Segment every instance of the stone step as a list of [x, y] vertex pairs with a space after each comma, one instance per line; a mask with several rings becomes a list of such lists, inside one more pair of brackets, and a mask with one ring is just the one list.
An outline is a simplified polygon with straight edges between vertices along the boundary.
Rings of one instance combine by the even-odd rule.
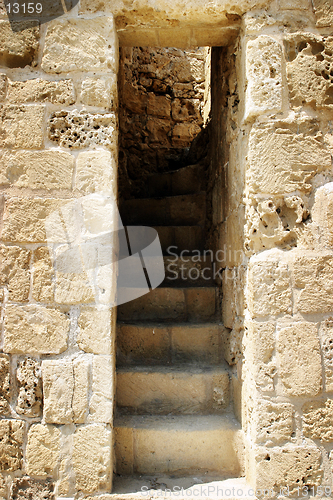
[[163, 253], [166, 255], [170, 254], [170, 250], [178, 255], [183, 251], [201, 253], [203, 252], [205, 241], [205, 232], [203, 228], [197, 225], [191, 226], [153, 226], [158, 233]]
[[203, 324], [169, 324], [135, 323], [131, 324], [125, 323], [117, 323], [117, 366], [160, 365], [187, 363], [192, 364], [208, 364], [212, 365], [221, 363], [223, 359], [223, 344], [226, 331], [222, 324], [213, 323]]
[[120, 209], [121, 218], [124, 225], [183, 225], [195, 225], [204, 226], [206, 218], [206, 193], [203, 192], [194, 194], [159, 198], [135, 199], [125, 201], [121, 204]]
[[204, 256], [192, 256], [185, 254], [180, 257], [172, 256], [164, 256], [165, 279], [161, 286], [214, 286], [213, 273], [213, 267], [210, 255]]
[[157, 366], [153, 367], [127, 367], [119, 368], [117, 374], [116, 395], [117, 407], [123, 412], [130, 414], [154, 414], [162, 415], [175, 414], [202, 414], [223, 413], [229, 404], [229, 374], [226, 368], [220, 367], [206, 367], [202, 368], [185, 366]]
[[204, 189], [205, 179], [205, 175], [203, 166], [198, 164], [199, 165], [190, 165], [174, 171], [170, 172], [154, 174], [148, 177], [148, 197], [165, 196], [173, 196], [197, 193]]
[[117, 316], [119, 321], [144, 321], [148, 320], [192, 322], [205, 322], [213, 320], [217, 316], [218, 304], [218, 289], [215, 287], [199, 287], [177, 288], [160, 287], [155, 289], [144, 295], [136, 299], [118, 306]]
[[178, 416], [120, 416], [115, 419], [115, 440], [116, 470], [118, 474], [174, 474], [179, 476], [191, 474], [207, 474], [212, 473], [234, 477], [240, 475], [243, 452], [243, 436], [239, 423], [230, 415], [180, 415]]

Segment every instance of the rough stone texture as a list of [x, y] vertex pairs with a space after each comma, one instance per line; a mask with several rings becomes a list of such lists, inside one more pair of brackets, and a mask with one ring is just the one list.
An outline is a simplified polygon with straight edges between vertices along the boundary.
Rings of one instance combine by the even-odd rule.
[[27, 477], [18, 478], [14, 479], [12, 487], [12, 491], [11, 500], [54, 500], [54, 494], [53, 492], [54, 488], [53, 484], [49, 481], [43, 481], [30, 478], [26, 476]]
[[312, 189], [310, 181], [318, 172], [331, 168], [331, 154], [326, 145], [322, 134], [318, 129], [318, 123], [304, 119], [294, 123], [277, 122], [254, 126], [250, 134], [249, 143], [249, 151], [247, 165], [247, 182], [250, 192], [256, 193], [277, 194], [291, 193], [297, 190], [308, 192]]
[[111, 113], [99, 114], [86, 113], [85, 111], [80, 111], [74, 110], [72, 111], [57, 111], [51, 114], [48, 126], [48, 135], [50, 140], [56, 143], [60, 146], [76, 149], [96, 145], [103, 145], [110, 148], [115, 148], [116, 142], [116, 122], [115, 115]]
[[30, 288], [30, 269], [31, 251], [15, 246], [6, 246], [2, 245], [0, 248], [0, 285], [6, 287], [8, 291], [8, 297], [10, 301], [23, 302], [27, 302], [28, 300]]
[[8, 21], [0, 21], [0, 64], [11, 68], [18, 67], [23, 67], [30, 64], [34, 65], [39, 43], [39, 29], [37, 21], [25, 21], [8, 23]]
[[281, 487], [289, 487], [290, 495], [296, 495], [298, 486], [300, 489], [304, 486], [312, 487], [317, 486], [322, 484], [323, 471], [321, 469], [321, 454], [319, 448], [302, 446], [302, 447], [279, 448], [267, 449], [263, 448], [258, 450], [255, 454], [255, 466], [257, 474], [256, 488], [264, 490], [273, 489], [275, 494], [279, 493]]
[[99, 423], [112, 423], [113, 409], [113, 395], [114, 389], [113, 378], [114, 364], [111, 356], [94, 356], [93, 365], [93, 375], [92, 394], [89, 407], [89, 421]]
[[319, 36], [299, 34], [291, 35], [286, 39], [286, 44], [289, 61], [287, 64], [287, 77], [289, 89], [290, 99], [293, 106], [308, 106], [331, 109], [333, 104], [333, 79], [332, 75], [333, 65], [332, 55], [333, 45], [333, 38], [323, 38]]
[[50, 425], [37, 424], [30, 427], [28, 434], [28, 438], [26, 451], [27, 471], [29, 475], [34, 475], [43, 477], [52, 476], [58, 463], [60, 450], [60, 441], [61, 433], [59, 429]]
[[55, 309], [51, 309], [36, 305], [19, 306], [15, 305], [7, 305], [5, 315], [4, 340], [4, 351], [9, 353], [28, 354], [26, 353], [51, 354], [58, 354], [66, 350], [67, 346], [67, 339], [69, 328], [69, 320], [65, 314]]
[[318, 439], [324, 442], [333, 442], [333, 431], [332, 427], [333, 415], [333, 400], [327, 399], [324, 401], [311, 401], [306, 403], [303, 407], [303, 431], [305, 436], [314, 439]]
[[269, 112], [277, 112], [281, 111], [282, 105], [282, 49], [280, 45], [274, 38], [267, 36], [260, 36], [254, 40], [250, 40], [247, 45], [246, 54], [246, 71], [247, 83], [245, 119], [251, 119], [261, 114]]
[[39, 247], [34, 252], [33, 266], [32, 269], [33, 273], [32, 296], [35, 301], [45, 303], [52, 303], [54, 300], [54, 287], [55, 289], [54, 276], [55, 273], [50, 256], [49, 247]]
[[77, 338], [77, 343], [82, 350], [88, 353], [110, 355], [111, 353], [111, 326], [112, 310], [100, 310], [92, 308], [82, 309], [78, 321], [78, 325], [80, 329]]
[[73, 396], [72, 400], [73, 412], [73, 421], [77, 424], [84, 423], [86, 419], [86, 415], [88, 411], [88, 399], [89, 377], [89, 366], [86, 360], [82, 359], [74, 362], [73, 364], [74, 386]]
[[280, 375], [284, 388], [285, 393], [290, 396], [316, 396], [322, 391], [322, 375], [320, 346], [317, 327], [315, 323], [299, 322], [281, 329], [278, 334], [277, 346], [280, 362]]
[[333, 318], [329, 318], [322, 322], [320, 326], [319, 333], [321, 348], [322, 355], [324, 367], [325, 387], [326, 392], [333, 392]]
[[87, 194], [95, 192], [108, 192], [112, 191], [115, 195], [116, 187], [116, 167], [114, 155], [108, 151], [86, 151], [78, 154], [76, 169], [75, 188]]
[[112, 473], [111, 464], [111, 455], [110, 453], [112, 440], [111, 435], [111, 431], [101, 425], [89, 425], [77, 429], [73, 437], [73, 460], [76, 482], [76, 490], [85, 493], [94, 493], [106, 488], [111, 489], [111, 477]]
[[0, 102], [1, 102], [5, 99], [7, 92], [8, 84], [8, 80], [5, 74], [0, 74]]
[[16, 104], [31, 102], [50, 102], [53, 104], [58, 104], [69, 105], [74, 104], [75, 100], [74, 89], [73, 84], [71, 80], [51, 81], [39, 79], [32, 79], [23, 82], [19, 81], [9, 81], [8, 92], [8, 99], [11, 103]]
[[7, 415], [10, 411], [10, 358], [6, 355], [0, 354], [0, 415], [2, 416]]
[[255, 425], [253, 431], [256, 437], [256, 442], [259, 444], [270, 444], [277, 445], [290, 440], [293, 432], [293, 405], [286, 403], [275, 403], [263, 400], [256, 402], [254, 412], [255, 413], [254, 420]]
[[24, 422], [17, 420], [0, 420], [0, 470], [9, 472], [21, 469], [22, 465], [23, 449], [22, 451], [24, 435]]
[[0, 147], [5, 147], [33, 149], [40, 149], [43, 145], [43, 123], [45, 110], [44, 105], [37, 104], [35, 105], [3, 105], [0, 110]]
[[8, 497], [8, 490], [6, 482], [4, 477], [0, 474], [0, 499], [2, 500], [6, 500]]
[[98, 17], [94, 19], [72, 19], [65, 21], [55, 21], [49, 24], [46, 35], [42, 63], [42, 69], [48, 73], [65, 73], [75, 71], [89, 72], [94, 71], [115, 71], [117, 66], [116, 53], [116, 41], [114, 33], [114, 25], [112, 17]]
[[254, 317], [263, 317], [270, 314], [291, 313], [292, 299], [290, 276], [290, 272], [287, 264], [281, 261], [274, 252], [269, 254], [270, 258], [264, 259], [262, 253], [260, 259], [250, 262], [249, 286], [248, 299], [249, 303], [249, 307]]
[[333, 183], [329, 182], [318, 188], [315, 193], [315, 202], [312, 208], [312, 218], [313, 224], [319, 232], [319, 241], [323, 247], [333, 247]]
[[93, 286], [86, 273], [68, 273], [56, 272], [55, 297], [55, 301], [59, 304], [78, 304], [82, 303], [84, 304], [94, 302], [95, 298]]
[[102, 107], [108, 109], [115, 109], [117, 102], [117, 82], [116, 77], [110, 77], [88, 78], [83, 81], [81, 87], [80, 97], [80, 101], [85, 105], [90, 106]]
[[3, 152], [0, 156], [1, 161], [0, 176], [0, 185], [11, 185], [20, 188], [43, 189], [51, 190], [52, 189], [71, 189], [74, 166], [74, 158], [66, 152], [50, 150], [48, 151], [40, 151], [36, 152], [22, 151], [15, 153]]
[[247, 326], [247, 334], [245, 339], [246, 345], [247, 358], [245, 359], [246, 367], [253, 375], [255, 383], [263, 392], [272, 392], [274, 389], [274, 377], [276, 374], [276, 362], [273, 357], [275, 349], [275, 333], [276, 327], [274, 323], [266, 321], [262, 323], [252, 321]]
[[333, 23], [333, 8], [332, 3], [328, 0], [312, 0], [317, 21], [317, 23], [316, 23], [318, 27], [331, 27]]
[[40, 366], [38, 362], [31, 358], [25, 358], [23, 361], [19, 362], [16, 374], [18, 385], [18, 395], [16, 408], [16, 412], [21, 415], [25, 415], [27, 417], [37, 417], [41, 415], [42, 399], [42, 387], [40, 371]]
[[295, 310], [304, 313], [323, 313], [332, 311], [333, 307], [333, 298], [332, 294], [333, 280], [333, 259], [331, 255], [317, 256], [306, 255], [295, 258], [293, 269], [295, 287], [301, 290], [294, 306]]

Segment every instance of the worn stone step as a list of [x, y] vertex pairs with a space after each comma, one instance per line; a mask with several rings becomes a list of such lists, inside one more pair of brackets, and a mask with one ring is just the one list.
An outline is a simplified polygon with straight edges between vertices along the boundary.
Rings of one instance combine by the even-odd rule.
[[127, 200], [122, 203], [120, 207], [120, 212], [124, 226], [125, 225], [197, 225], [204, 226], [206, 217], [206, 193], [202, 192], [195, 194], [157, 198], [137, 199]]
[[118, 366], [177, 364], [177, 363], [202, 364], [212, 365], [221, 363], [223, 359], [223, 347], [226, 331], [223, 325], [215, 323], [201, 324], [191, 324], [187, 323], [179, 324], [134, 323], [130, 324], [118, 322], [117, 327], [117, 362]]
[[197, 225], [191, 226], [153, 226], [158, 233], [162, 249], [165, 255], [169, 255], [171, 251], [179, 255], [183, 251], [192, 252], [197, 252], [201, 253], [203, 251], [205, 242], [205, 232], [203, 228]]
[[180, 476], [190, 474], [206, 474], [213, 473], [234, 477], [240, 474], [243, 453], [243, 436], [239, 423], [230, 415], [180, 415], [178, 416], [120, 416], [115, 419], [115, 439], [116, 469], [118, 474], [174, 474]]
[[172, 196], [197, 193], [205, 189], [205, 175], [203, 166], [199, 164], [195, 165], [190, 165], [174, 171], [170, 172], [154, 174], [148, 177], [148, 197], [165, 196]]
[[214, 268], [209, 254], [200, 256], [198, 255], [192, 256], [185, 253], [180, 257], [173, 256], [164, 256], [165, 279], [161, 286], [213, 286], [214, 282]]
[[166, 366], [155, 366], [153, 367], [127, 367], [119, 368], [117, 374], [116, 395], [117, 407], [124, 412], [131, 414], [157, 414], [161, 415], [176, 414], [208, 414], [224, 412], [229, 404], [229, 374], [226, 368], [220, 367], [210, 367], [176, 366], [172, 367]]
[[119, 321], [153, 320], [168, 321], [173, 321], [206, 322], [214, 319], [217, 315], [218, 295], [218, 289], [215, 287], [199, 287], [177, 288], [159, 287], [136, 299], [118, 306], [118, 311], [117, 316]]

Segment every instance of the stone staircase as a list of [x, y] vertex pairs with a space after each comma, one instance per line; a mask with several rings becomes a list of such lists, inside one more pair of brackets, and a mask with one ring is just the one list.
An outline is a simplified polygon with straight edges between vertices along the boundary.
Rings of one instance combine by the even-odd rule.
[[[147, 187], [150, 198], [124, 201], [120, 208], [124, 225], [151, 225], [158, 231], [165, 256], [166, 278], [160, 287], [137, 299], [118, 307], [117, 344], [117, 370], [115, 434], [116, 474], [129, 478], [138, 475], [152, 476], [158, 474], [173, 476], [207, 475], [219, 478], [237, 477], [241, 474], [242, 444], [240, 425], [233, 416], [230, 394], [230, 370], [223, 360], [222, 326], [219, 322], [219, 293], [207, 269], [211, 268], [211, 261], [203, 255], [205, 239], [206, 197], [202, 180], [204, 176], [199, 164], [168, 173], [151, 175]], [[174, 254], [186, 250], [187, 262], [166, 252], [171, 245]], [[174, 279], [176, 270], [179, 274], [183, 265], [182, 276]], [[202, 252], [200, 259], [194, 250]], [[192, 272], [197, 279], [191, 279]]]

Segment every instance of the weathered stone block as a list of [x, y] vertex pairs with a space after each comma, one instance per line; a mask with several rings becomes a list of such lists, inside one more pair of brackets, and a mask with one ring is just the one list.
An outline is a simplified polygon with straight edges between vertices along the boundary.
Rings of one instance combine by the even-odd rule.
[[171, 99], [166, 96], [159, 96], [150, 92], [148, 95], [147, 108], [147, 114], [155, 116], [159, 118], [170, 118], [171, 112]]
[[48, 126], [48, 135], [50, 140], [63, 147], [74, 148], [83, 148], [94, 145], [103, 145], [109, 148], [115, 149], [117, 141], [117, 131], [115, 115], [111, 113], [99, 114], [95, 114], [74, 110], [72, 111], [57, 111], [51, 114]]
[[172, 103], [172, 117], [174, 121], [179, 122], [189, 122], [194, 121], [200, 125], [204, 122], [203, 121], [200, 110], [200, 104], [201, 104], [200, 100], [194, 99], [175, 99]]
[[318, 329], [316, 324], [307, 322], [298, 322], [281, 329], [278, 334], [277, 346], [280, 362], [280, 375], [284, 388], [285, 393], [290, 396], [317, 396], [322, 390], [322, 371], [320, 346], [318, 334]]
[[319, 334], [324, 367], [325, 387], [325, 392], [333, 392], [333, 318], [329, 318], [321, 323], [319, 330]]
[[4, 74], [0, 74], [0, 102], [2, 102], [5, 98], [7, 93], [8, 83], [7, 76]]
[[93, 287], [93, 285], [90, 281], [86, 273], [68, 273], [56, 272], [55, 297], [55, 301], [59, 304], [78, 304], [82, 303], [85, 304], [94, 302], [95, 298]]
[[114, 369], [113, 358], [110, 356], [94, 356], [93, 365], [93, 373], [92, 396], [90, 400], [89, 413], [89, 421], [99, 423], [112, 423], [113, 413], [114, 374]]
[[250, 263], [248, 301], [250, 310], [254, 317], [263, 317], [271, 314], [276, 315], [283, 313], [290, 313], [292, 305], [291, 276], [288, 265], [278, 258], [278, 253], [268, 251], [261, 254], [257, 259], [253, 259]]
[[112, 436], [111, 431], [101, 425], [89, 425], [77, 429], [73, 437], [73, 460], [76, 482], [76, 490], [86, 493], [96, 493], [103, 489], [111, 489], [111, 485], [112, 469], [111, 465], [112, 447]]
[[49, 354], [59, 354], [67, 349], [67, 338], [69, 330], [69, 320], [65, 314], [55, 309], [50, 309], [36, 305], [19, 306], [15, 305], [7, 305], [5, 313], [4, 344], [4, 351], [10, 353], [24, 354], [28, 353]]
[[0, 185], [10, 185], [21, 188], [42, 189], [71, 189], [74, 166], [74, 157], [67, 152], [50, 150], [48, 151], [38, 151], [33, 152], [25, 151], [20, 151], [16, 153], [3, 152], [0, 156], [1, 161], [0, 174]]
[[331, 154], [324, 141], [323, 136], [319, 131], [315, 123], [305, 120], [293, 124], [282, 122], [254, 126], [250, 134], [246, 177], [249, 188], [253, 193], [280, 194], [292, 192], [296, 190], [308, 192], [312, 189], [310, 181], [318, 172], [331, 168]]
[[327, 399], [324, 401], [308, 401], [303, 407], [303, 432], [305, 436], [314, 439], [318, 439], [324, 442], [333, 442], [333, 431], [332, 427], [333, 415], [333, 399]]
[[276, 362], [273, 357], [275, 348], [275, 335], [276, 325], [272, 322], [266, 322], [261, 323], [253, 321], [247, 324], [247, 334], [245, 339], [246, 345], [246, 351], [245, 368], [252, 373], [256, 385], [264, 392], [270, 392], [274, 390], [274, 377], [276, 374]]
[[271, 444], [276, 445], [281, 443], [284, 441], [290, 441], [293, 431], [293, 405], [286, 403], [277, 403], [261, 400], [255, 402], [254, 413], [253, 419], [254, 423], [253, 433], [258, 444]]
[[88, 411], [88, 400], [89, 378], [89, 367], [88, 363], [84, 360], [76, 360], [73, 364], [74, 385], [74, 389], [72, 401], [73, 411], [73, 419], [74, 423], [79, 424], [84, 423], [86, 419], [86, 415]]
[[289, 10], [307, 10], [311, 8], [311, 0], [279, 0], [279, 7], [280, 9]]
[[77, 160], [76, 171], [75, 188], [86, 193], [101, 192], [113, 192], [116, 196], [117, 182], [117, 170], [114, 156], [111, 152], [102, 150], [104, 151], [86, 151], [79, 154]]
[[[290, 62], [287, 63], [287, 77], [290, 99], [293, 106], [311, 106], [315, 108], [331, 109], [333, 104], [333, 86], [330, 73], [333, 68], [332, 52], [333, 46], [333, 38], [323, 38], [319, 36], [307, 34], [298, 33], [287, 37], [285, 43]], [[333, 20], [333, 8], [331, 14]]]
[[53, 81], [38, 79], [33, 79], [22, 82], [18, 81], [9, 81], [8, 94], [8, 100], [14, 104], [19, 104], [29, 102], [50, 102], [53, 104], [58, 104], [69, 105], [74, 104], [75, 99], [73, 83], [71, 80]]
[[92, 106], [101, 107], [108, 109], [114, 109], [117, 103], [117, 80], [115, 76], [109, 76], [111, 77], [88, 78], [83, 81], [81, 86], [80, 101], [84, 104], [88, 106]]
[[99, 354], [110, 355], [112, 343], [111, 334], [111, 329], [112, 325], [111, 321], [112, 317], [112, 310], [101, 310], [93, 308], [88, 308], [84, 309], [81, 309], [81, 313], [78, 320], [78, 325], [80, 329], [77, 338], [77, 342], [79, 346], [83, 351], [95, 354]]
[[333, 297], [332, 293], [333, 281], [333, 258], [330, 254], [322, 256], [309, 256], [305, 255], [295, 258], [293, 266], [293, 271], [295, 287], [301, 289], [294, 306], [295, 310], [304, 314], [315, 313], [323, 313], [333, 311]]
[[21, 478], [15, 478], [13, 482], [12, 489], [12, 493], [11, 500], [54, 500], [54, 494], [53, 492], [54, 488], [53, 484], [49, 481], [37, 480], [26, 476]]
[[27, 65], [34, 65], [35, 59], [36, 58], [39, 44], [39, 27], [37, 21], [24, 21], [16, 22], [0, 21], [0, 64], [11, 68], [18, 67], [24, 67]]
[[32, 296], [35, 301], [45, 303], [50, 303], [54, 301], [54, 287], [55, 289], [54, 277], [55, 273], [48, 247], [39, 247], [34, 252], [34, 257], [32, 270], [33, 270]]
[[19, 470], [22, 466], [24, 430], [25, 422], [18, 420], [0, 420], [0, 470], [8, 472]]
[[266, 113], [279, 112], [282, 108], [282, 49], [280, 45], [274, 38], [264, 35], [248, 42], [246, 50], [246, 72], [247, 84], [245, 114], [245, 119], [252, 119], [259, 115]]
[[320, 27], [331, 27], [333, 23], [333, 8], [332, 3], [328, 0], [312, 0], [317, 21], [317, 26]]
[[10, 358], [6, 355], [0, 354], [0, 415], [6, 415], [10, 413]]
[[19, 106], [15, 105], [3, 105], [0, 110], [0, 147], [5, 147], [33, 149], [40, 149], [43, 145], [43, 123], [45, 110], [44, 105], [37, 104], [35, 105], [23, 105]]
[[16, 413], [30, 417], [37, 417], [41, 415], [42, 399], [42, 386], [40, 370], [40, 366], [38, 362], [31, 358], [25, 358], [23, 361], [19, 362], [16, 375], [18, 386], [18, 395], [16, 409]]
[[172, 133], [172, 142], [174, 147], [185, 147], [200, 133], [201, 129], [199, 125], [195, 123], [179, 123], [173, 128]]
[[96, 71], [116, 72], [117, 66], [117, 57], [116, 53], [117, 46], [113, 18], [104, 16], [91, 19], [72, 19], [64, 21], [55, 21], [49, 24], [46, 34], [44, 50], [41, 67], [46, 73], [65, 73], [75, 71], [89, 72]]
[[0, 248], [0, 285], [5, 286], [8, 290], [8, 297], [10, 301], [27, 302], [28, 300], [30, 288], [30, 266], [31, 252], [16, 246], [6, 246], [2, 245]]
[[4, 477], [0, 474], [0, 500], [6, 500], [8, 497], [8, 489], [6, 481]]
[[48, 425], [37, 424], [31, 426], [28, 433], [28, 438], [26, 451], [27, 471], [28, 475], [34, 475], [43, 477], [52, 476], [58, 464], [60, 449], [60, 443], [61, 433], [59, 429], [54, 426]]

